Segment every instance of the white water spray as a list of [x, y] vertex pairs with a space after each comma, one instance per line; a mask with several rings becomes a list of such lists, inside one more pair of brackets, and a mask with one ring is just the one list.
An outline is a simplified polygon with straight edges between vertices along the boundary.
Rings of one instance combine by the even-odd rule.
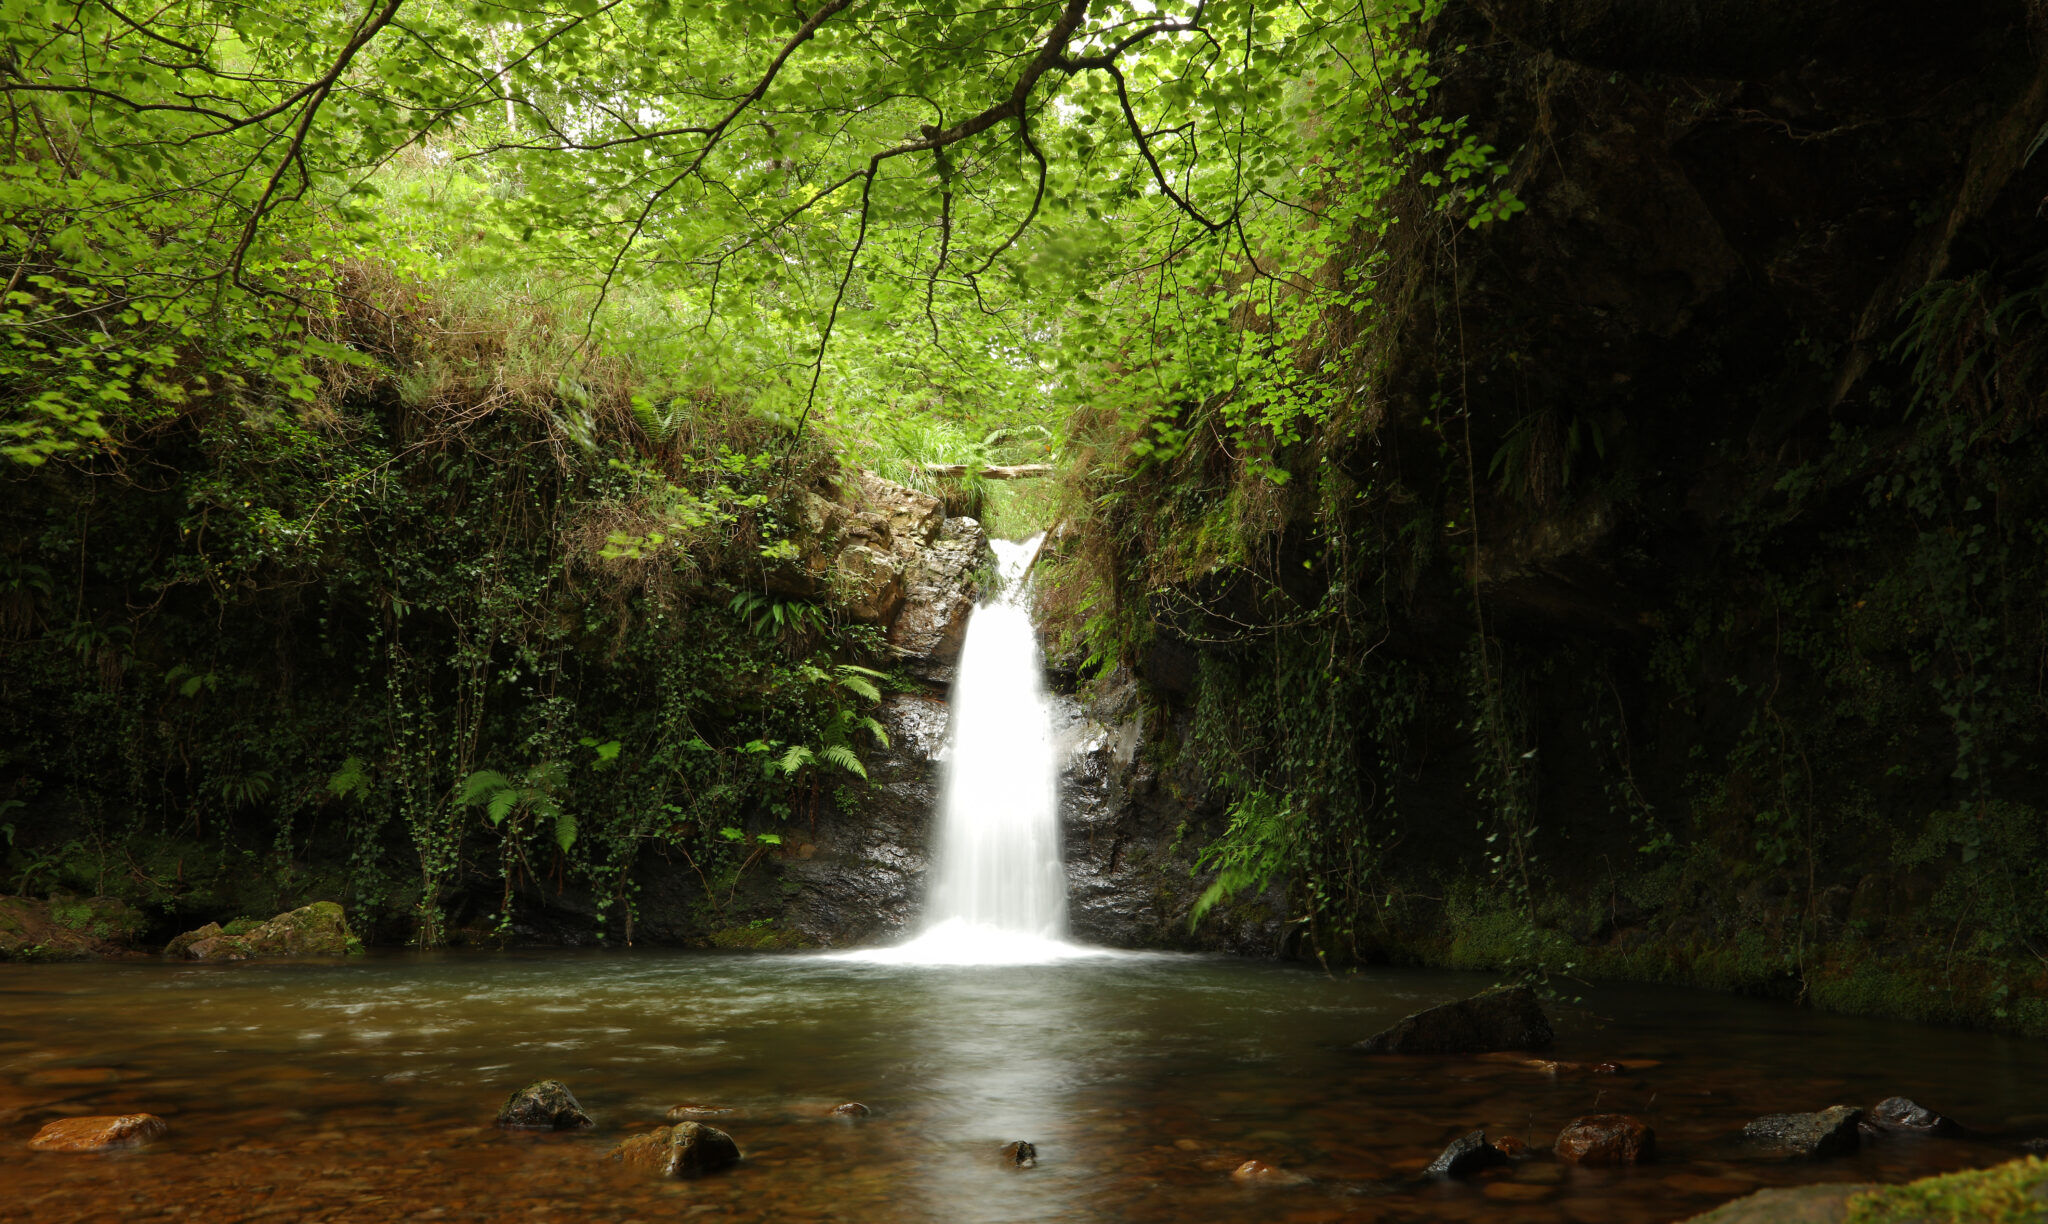
[[1030, 606], [1028, 572], [1043, 536], [1022, 542], [993, 541], [1001, 575], [997, 594], [973, 610], [953, 687], [951, 745], [923, 933], [905, 945], [850, 953], [847, 958], [890, 963], [957, 964], [1017, 964], [1105, 954], [1065, 942], [1066, 902], [1057, 801], [1057, 757]]

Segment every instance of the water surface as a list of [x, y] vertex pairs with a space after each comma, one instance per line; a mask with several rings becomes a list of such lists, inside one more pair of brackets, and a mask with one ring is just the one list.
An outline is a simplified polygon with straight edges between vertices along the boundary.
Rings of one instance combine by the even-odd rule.
[[[1689, 991], [1617, 988], [1587, 991], [1586, 1010], [1561, 1015], [1558, 1059], [1657, 1061], [1635, 1075], [1551, 1074], [1506, 1058], [1366, 1058], [1344, 1047], [1407, 1012], [1488, 985], [1480, 976], [1382, 970], [1343, 975], [1221, 958], [1147, 955], [1035, 965], [956, 967], [863, 964], [814, 958], [636, 951], [373, 957], [343, 965], [150, 963], [0, 968], [0, 1127], [9, 1146], [0, 1218], [30, 1220], [526, 1220], [1231, 1221], [1442, 1220], [1627, 1222], [1675, 1220], [1762, 1185], [1821, 1180], [1893, 1180], [2000, 1159], [2011, 1149], [1988, 1142], [1892, 1141], [1822, 1166], [1760, 1160], [1729, 1141], [1756, 1114], [1909, 1095], [2006, 1141], [2048, 1131], [2048, 1048], [2003, 1038], [1846, 1019]], [[1545, 1148], [1572, 1116], [1609, 1109], [1638, 1113], [1657, 1128], [1662, 1159], [1637, 1170], [1572, 1170], [1542, 1155], [1480, 1184], [1420, 1184], [1415, 1174], [1449, 1139], [1476, 1126]], [[683, 1101], [717, 1106], [747, 1157], [738, 1170], [694, 1182], [663, 1183], [612, 1168], [604, 1153]], [[28, 1153], [22, 1145], [42, 1123], [62, 1115], [145, 1110], [165, 1116], [172, 1132], [151, 1149], [107, 1156]], [[542, 1136], [499, 1133], [490, 1119], [509, 1090], [544, 1075], [566, 1079], [600, 1124], [594, 1132]], [[1228, 1171], [1253, 1158], [1311, 1177], [1296, 1187], [1240, 1187]], [[1004, 1168], [997, 1150], [1017, 1138], [1037, 1144], [1039, 1168]], [[863, 1101], [875, 1114], [856, 1124], [827, 1116], [842, 1101]]]

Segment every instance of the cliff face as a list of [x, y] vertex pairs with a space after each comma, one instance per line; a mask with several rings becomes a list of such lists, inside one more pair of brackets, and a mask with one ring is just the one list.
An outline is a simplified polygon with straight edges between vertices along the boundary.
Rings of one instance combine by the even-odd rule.
[[2044, 848], [2048, 553], [2048, 457], [2043, 454], [2048, 71], [2042, 7], [2015, 2], [1946, 5], [1472, 0], [1449, 5], [1429, 34], [1442, 82], [1430, 103], [1496, 148], [1525, 212], [1476, 230], [1417, 207], [1388, 244], [1381, 391], [1354, 433], [1321, 443], [1340, 474], [1275, 497], [1285, 521], [1244, 560], [1145, 597], [1146, 760], [1189, 818], [1186, 846], [1219, 836], [1245, 796], [1297, 786], [1292, 908], [1321, 907], [1303, 949], [1543, 972], [1561, 967], [1781, 993], [1840, 1007], [2048, 1029], [2038, 952], [2048, 949]]

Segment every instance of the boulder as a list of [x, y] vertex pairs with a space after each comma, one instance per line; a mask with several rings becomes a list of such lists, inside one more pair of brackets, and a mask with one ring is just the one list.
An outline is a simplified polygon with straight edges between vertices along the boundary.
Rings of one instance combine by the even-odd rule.
[[332, 902], [316, 902], [255, 924], [242, 919], [223, 927], [215, 922], [174, 938], [165, 949], [166, 956], [196, 960], [242, 960], [263, 957], [341, 956], [362, 951], [360, 943], [348, 926], [342, 906]]
[[594, 1123], [566, 1085], [559, 1080], [547, 1079], [532, 1083], [512, 1093], [497, 1114], [497, 1126], [508, 1129], [563, 1130], [592, 1127]]
[[168, 1129], [163, 1120], [154, 1115], [144, 1113], [113, 1116], [85, 1116], [61, 1119], [47, 1124], [30, 1140], [29, 1145], [34, 1150], [64, 1152], [94, 1152], [138, 1147], [161, 1137]]
[[1606, 1166], [1638, 1163], [1651, 1159], [1655, 1152], [1655, 1131], [1641, 1120], [1632, 1116], [1619, 1114], [1581, 1116], [1569, 1123], [1560, 1133], [1554, 1147], [1555, 1155], [1565, 1163], [1593, 1166]]
[[711, 1126], [693, 1121], [686, 1121], [627, 1139], [611, 1151], [609, 1159], [627, 1166], [654, 1169], [663, 1177], [686, 1178], [727, 1168], [741, 1160], [741, 1152], [730, 1135]]
[[1959, 1138], [1964, 1132], [1963, 1128], [1951, 1120], [1902, 1096], [1893, 1096], [1880, 1102], [1864, 1115], [1861, 1125], [1863, 1132], [1870, 1135], [1893, 1134]]
[[1487, 1141], [1484, 1131], [1475, 1129], [1455, 1140], [1424, 1170], [1426, 1175], [1436, 1177], [1461, 1178], [1507, 1163], [1509, 1156]]
[[1001, 1153], [1005, 1163], [1020, 1168], [1036, 1168], [1037, 1160], [1035, 1145], [1027, 1141], [1016, 1141], [1003, 1146]]
[[1375, 1054], [1464, 1054], [1506, 1050], [1538, 1050], [1550, 1047], [1554, 1035], [1534, 991], [1526, 986], [1495, 988], [1465, 1000], [1448, 1003], [1409, 1015], [1393, 1026], [1357, 1044], [1356, 1050]]
[[1818, 1112], [1766, 1115], [1747, 1124], [1741, 1133], [1745, 1141], [1784, 1155], [1817, 1160], [1856, 1153], [1859, 1146], [1859, 1124], [1865, 1115], [1861, 1109], [1838, 1105]]

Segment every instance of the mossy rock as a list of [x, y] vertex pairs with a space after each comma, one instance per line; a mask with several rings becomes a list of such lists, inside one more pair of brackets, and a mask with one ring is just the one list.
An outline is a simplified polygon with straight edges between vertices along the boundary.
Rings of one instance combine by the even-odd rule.
[[342, 906], [333, 902], [316, 902], [255, 925], [246, 925], [248, 919], [239, 919], [225, 926], [210, 924], [177, 937], [164, 949], [167, 956], [198, 960], [239, 960], [263, 957], [318, 957], [357, 954], [364, 949], [348, 926]]

